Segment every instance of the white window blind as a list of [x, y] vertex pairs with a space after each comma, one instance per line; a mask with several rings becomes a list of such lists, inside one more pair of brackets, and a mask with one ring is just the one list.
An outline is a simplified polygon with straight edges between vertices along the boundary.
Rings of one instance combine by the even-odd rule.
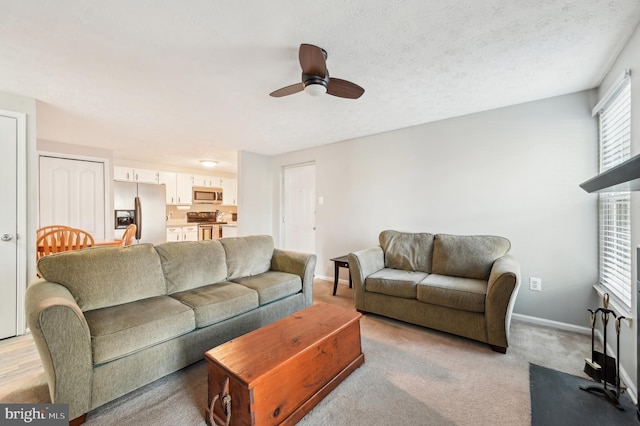
[[[631, 240], [630, 217], [630, 192], [603, 193], [599, 194], [599, 234], [600, 284], [626, 306], [631, 309], [631, 295], [632, 291], [631, 274]], [[600, 166], [601, 173], [629, 159], [631, 146], [631, 113], [630, 80], [628, 71], [594, 109], [599, 118]]]

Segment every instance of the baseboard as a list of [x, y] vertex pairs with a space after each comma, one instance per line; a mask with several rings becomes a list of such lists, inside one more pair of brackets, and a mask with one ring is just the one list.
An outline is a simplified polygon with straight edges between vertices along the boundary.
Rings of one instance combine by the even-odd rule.
[[[334, 277], [332, 276], [321, 276], [317, 275], [313, 278], [331, 282], [332, 284], [334, 281]], [[348, 285], [349, 283], [348, 279], [339, 279], [338, 282], [340, 284], [344, 284]]]
[[557, 329], [574, 332], [581, 334], [591, 334], [591, 329], [587, 327], [583, 327], [561, 322], [535, 317], [519, 314], [513, 313], [511, 318], [526, 322], [531, 323]]

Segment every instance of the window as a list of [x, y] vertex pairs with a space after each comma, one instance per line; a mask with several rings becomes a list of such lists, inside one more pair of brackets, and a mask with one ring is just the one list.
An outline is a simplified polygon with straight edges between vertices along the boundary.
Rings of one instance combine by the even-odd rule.
[[[603, 193], [599, 194], [599, 234], [600, 284], [628, 308], [631, 308], [631, 294], [632, 290], [631, 275], [631, 240], [630, 217], [630, 192]], [[631, 144], [631, 114], [630, 81], [629, 72], [626, 73], [592, 111], [598, 115], [599, 129], [600, 161], [600, 169], [601, 173], [629, 159]]]

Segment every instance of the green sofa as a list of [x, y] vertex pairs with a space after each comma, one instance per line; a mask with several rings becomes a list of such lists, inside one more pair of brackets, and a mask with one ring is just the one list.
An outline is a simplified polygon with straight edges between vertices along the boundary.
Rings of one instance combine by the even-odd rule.
[[123, 248], [99, 247], [56, 254], [41, 258], [37, 264], [40, 278], [29, 285], [26, 296], [27, 321], [42, 360], [52, 402], [69, 404], [70, 418], [81, 424], [89, 411], [155, 380], [202, 359], [206, 350], [312, 305], [312, 288], [316, 256], [275, 249], [272, 237], [262, 235], [193, 242], [172, 242], [159, 245], [141, 244]]
[[354, 301], [356, 309], [364, 313], [370, 312], [488, 343], [494, 351], [505, 353], [507, 349], [511, 315], [520, 282], [520, 267], [518, 262], [508, 254], [510, 243], [506, 238], [494, 236], [463, 236], [423, 233], [409, 233], [387, 230], [380, 233], [379, 238], [380, 245], [349, 254], [349, 263], [354, 289]]

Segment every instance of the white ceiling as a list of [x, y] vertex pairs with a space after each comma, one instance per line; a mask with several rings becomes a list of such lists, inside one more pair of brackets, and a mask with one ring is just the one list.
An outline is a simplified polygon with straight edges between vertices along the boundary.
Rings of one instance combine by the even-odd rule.
[[[0, 0], [0, 90], [38, 99], [38, 139], [113, 149], [116, 158], [193, 167], [200, 158], [218, 158], [232, 167], [237, 149], [273, 155], [406, 127], [442, 119], [596, 87], [640, 20], [639, 0], [314, 0], [226, 1], [204, 0], [59, 0]], [[301, 93], [282, 98], [268, 97], [269, 92], [300, 81], [299, 43], [311, 43], [327, 49], [330, 75], [358, 83], [367, 90], [359, 100], [347, 100], [326, 95], [317, 99]]]

